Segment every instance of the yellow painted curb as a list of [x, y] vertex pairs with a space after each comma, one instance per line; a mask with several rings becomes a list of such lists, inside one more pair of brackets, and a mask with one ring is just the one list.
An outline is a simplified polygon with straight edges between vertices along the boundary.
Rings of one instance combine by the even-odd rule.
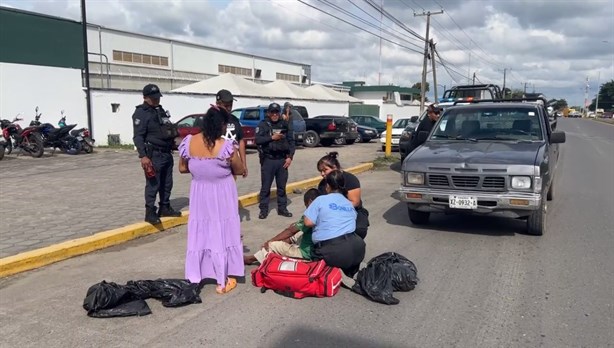
[[[162, 224], [154, 226], [148, 223], [142, 222], [111, 230], [100, 232], [90, 236], [75, 239], [11, 256], [0, 259], [0, 278], [31, 270], [73, 257], [119, 244], [144, 236], [160, 232], [170, 228], [186, 224], [190, 213], [184, 210], [181, 217], [162, 219]], [[302, 190], [317, 186], [322, 177], [315, 177], [308, 179], [288, 184], [286, 188], [287, 192], [291, 194], [294, 190]], [[239, 197], [239, 204], [244, 208], [258, 203], [258, 193], [252, 193]], [[345, 170], [355, 174], [367, 171], [373, 168], [373, 163], [365, 163], [354, 167]], [[276, 190], [272, 190], [271, 196], [276, 198]]]

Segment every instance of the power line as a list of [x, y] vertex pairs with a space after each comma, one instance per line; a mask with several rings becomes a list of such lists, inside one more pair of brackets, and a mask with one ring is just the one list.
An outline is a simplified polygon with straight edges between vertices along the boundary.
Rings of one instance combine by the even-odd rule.
[[372, 0], [364, 0], [365, 2], [389, 19], [411, 34], [422, 42], [428, 41], [426, 39], [407, 26], [402, 22], [385, 10], [382, 10], [384, 9], [378, 7]]
[[403, 48], [416, 53], [422, 54], [423, 52], [419, 51], [415, 49], [393, 41], [389, 39], [377, 34], [370, 31], [350, 22], [343, 19], [333, 14], [329, 13], [306, 2], [302, 0], [298, 0], [298, 2], [334, 18], [347, 24], [355, 28], [365, 32], [374, 36], [380, 38], [385, 41]]

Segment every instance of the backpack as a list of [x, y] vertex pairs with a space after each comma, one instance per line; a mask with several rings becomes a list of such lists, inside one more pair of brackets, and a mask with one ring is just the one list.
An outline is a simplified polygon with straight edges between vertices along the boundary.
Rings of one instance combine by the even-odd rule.
[[273, 290], [277, 293], [291, 298], [300, 299], [307, 297], [332, 297], [339, 291], [341, 284], [342, 276], [340, 268], [327, 266], [324, 260], [314, 261], [310, 261], [286, 257], [273, 253], [269, 253], [267, 257], [257, 269], [252, 270], [251, 275], [253, 285], [257, 287], [261, 287], [261, 293], [269, 289]]

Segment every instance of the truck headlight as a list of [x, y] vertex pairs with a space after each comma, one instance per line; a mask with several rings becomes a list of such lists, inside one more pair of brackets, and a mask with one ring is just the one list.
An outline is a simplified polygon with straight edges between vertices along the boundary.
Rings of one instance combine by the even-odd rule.
[[405, 175], [405, 184], [408, 185], [423, 185], [424, 183], [424, 175], [423, 173], [411, 172], [406, 172]]
[[511, 187], [514, 189], [530, 189], [531, 187], [531, 178], [528, 176], [513, 176], [511, 182]]

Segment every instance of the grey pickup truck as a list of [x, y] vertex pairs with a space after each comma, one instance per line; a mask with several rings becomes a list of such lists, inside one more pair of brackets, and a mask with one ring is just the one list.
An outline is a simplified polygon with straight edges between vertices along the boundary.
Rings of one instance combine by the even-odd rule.
[[415, 135], [425, 142], [405, 158], [402, 165], [402, 184], [398, 192], [398, 198], [407, 204], [410, 221], [415, 225], [427, 224], [431, 213], [462, 213], [500, 216], [526, 220], [526, 233], [534, 235], [542, 235], [546, 228], [546, 212], [547, 200], [552, 200], [555, 192], [554, 184], [559, 156], [558, 144], [566, 142], [565, 132], [553, 131], [546, 108], [547, 101], [541, 98], [525, 99], [481, 100], [462, 105], [451, 106], [442, 114], [430, 133], [422, 132]]

